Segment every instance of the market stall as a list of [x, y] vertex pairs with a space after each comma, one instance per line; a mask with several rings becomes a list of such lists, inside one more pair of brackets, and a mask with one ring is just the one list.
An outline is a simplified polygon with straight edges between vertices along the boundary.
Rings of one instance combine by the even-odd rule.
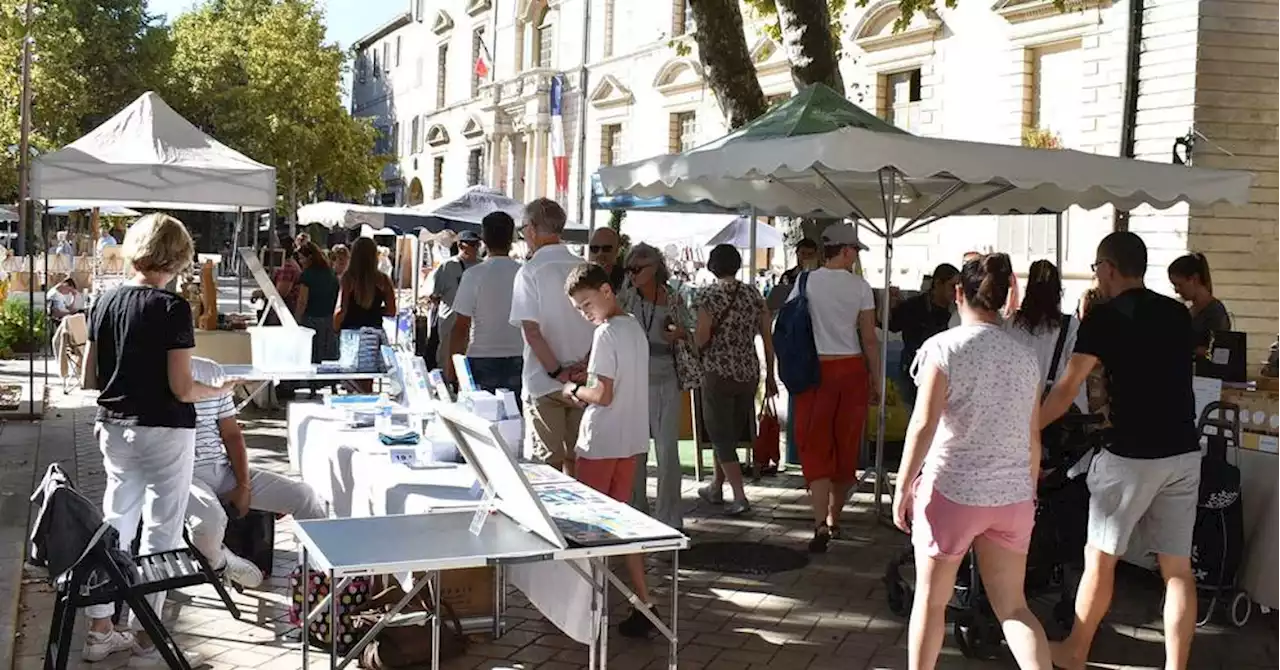
[[[976, 214], [1053, 213], [1075, 206], [1091, 209], [1109, 205], [1126, 210], [1145, 205], [1162, 209], [1185, 201], [1207, 206], [1221, 201], [1246, 204], [1252, 174], [1177, 166], [1063, 150], [1047, 151], [1022, 147], [921, 137], [902, 131], [854, 105], [834, 90], [819, 84], [807, 87], [765, 115], [719, 139], [686, 152], [600, 169], [599, 176], [604, 195], [627, 195], [644, 201], [657, 198], [676, 203], [710, 203], [725, 209], [758, 214], [849, 219], [884, 242], [886, 295], [889, 288], [894, 242], [902, 236], [947, 217]], [[875, 455], [876, 508], [882, 511], [885, 488], [884, 435], [877, 433]], [[878, 426], [885, 423], [886, 339], [882, 338]], [[881, 300], [882, 322], [888, 323], [888, 300]]]
[[[258, 163], [207, 135], [168, 106], [155, 92], [147, 92], [95, 129], [60, 150], [37, 157], [32, 165], [31, 200], [43, 203], [46, 216], [51, 207], [79, 208], [134, 207], [163, 210], [189, 210], [236, 213], [237, 238], [242, 228], [242, 213], [273, 209], [277, 199], [274, 168]], [[231, 320], [213, 318], [196, 331], [198, 354], [203, 334], [234, 326]], [[27, 269], [32, 287], [35, 283], [35, 257], [29, 254]], [[206, 277], [205, 282], [217, 281], [215, 277]], [[46, 263], [45, 284], [49, 279]], [[208, 302], [193, 296], [201, 304]], [[218, 347], [233, 350], [237, 347]]]

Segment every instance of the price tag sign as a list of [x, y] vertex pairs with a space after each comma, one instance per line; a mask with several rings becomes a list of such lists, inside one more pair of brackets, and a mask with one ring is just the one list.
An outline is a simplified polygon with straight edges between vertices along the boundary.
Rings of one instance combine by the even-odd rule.
[[495, 510], [495, 497], [491, 491], [486, 489], [469, 527], [470, 532], [475, 536], [479, 536], [488, 517]]

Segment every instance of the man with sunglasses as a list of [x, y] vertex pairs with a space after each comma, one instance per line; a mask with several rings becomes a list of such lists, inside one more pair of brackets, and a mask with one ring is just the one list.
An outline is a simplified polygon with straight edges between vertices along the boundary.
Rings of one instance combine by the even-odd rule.
[[616, 231], [608, 227], [602, 227], [595, 230], [590, 239], [588, 247], [588, 260], [604, 268], [609, 276], [610, 284], [616, 292], [621, 292], [626, 278], [625, 268], [618, 261], [621, 243], [620, 237]]
[[454, 303], [464, 272], [479, 263], [480, 237], [475, 231], [467, 230], [458, 235], [458, 253], [445, 261], [431, 275], [428, 281], [428, 293], [432, 304], [436, 312], [436, 331], [438, 340], [435, 347], [436, 363], [439, 368], [446, 369], [451, 365], [449, 359], [451, 335], [454, 329], [455, 317]]
[[1053, 666], [1071, 670], [1084, 669], [1092, 640], [1111, 604], [1117, 561], [1123, 556], [1155, 552], [1165, 584], [1164, 628], [1167, 669], [1186, 669], [1196, 622], [1196, 586], [1190, 559], [1198, 498], [1201, 460], [1194, 405], [1192, 357], [1188, 353], [1193, 337], [1190, 315], [1180, 302], [1144, 287], [1148, 258], [1145, 243], [1132, 232], [1114, 232], [1100, 242], [1093, 268], [1100, 292], [1109, 300], [1091, 309], [1083, 319], [1067, 369], [1046, 398], [1039, 416], [1043, 428], [1063, 415], [1096, 364], [1105, 368], [1112, 432], [1090, 466], [1087, 481], [1090, 492], [1088, 532], [1084, 571], [1075, 602], [1075, 622], [1069, 637], [1053, 649]]

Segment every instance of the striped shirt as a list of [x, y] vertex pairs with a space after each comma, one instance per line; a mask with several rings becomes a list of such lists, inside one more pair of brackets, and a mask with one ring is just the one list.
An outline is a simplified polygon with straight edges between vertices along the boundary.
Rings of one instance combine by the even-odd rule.
[[219, 422], [223, 419], [236, 417], [237, 413], [231, 393], [221, 397], [206, 400], [195, 403], [196, 417], [195, 466], [214, 465], [229, 463], [219, 430]]

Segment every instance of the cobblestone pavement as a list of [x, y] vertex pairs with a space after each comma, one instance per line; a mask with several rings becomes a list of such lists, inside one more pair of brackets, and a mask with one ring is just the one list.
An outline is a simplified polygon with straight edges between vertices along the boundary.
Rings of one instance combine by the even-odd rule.
[[[679, 668], [686, 669], [799, 670], [905, 668], [905, 622], [888, 611], [880, 579], [888, 560], [905, 546], [905, 539], [895, 532], [873, 524], [865, 503], [853, 506], [845, 525], [851, 538], [834, 542], [828, 554], [814, 558], [805, 569], [758, 578], [682, 570]], [[294, 559], [289, 520], [277, 525], [277, 575], [260, 589], [235, 596], [245, 616], [237, 622], [224, 612], [209, 586], [171, 594], [164, 615], [181, 646], [202, 653], [209, 669], [294, 669], [302, 666], [298, 645], [276, 639], [285, 628], [286, 577]], [[508, 599], [508, 631], [501, 639], [474, 638], [466, 656], [446, 663], [447, 670], [494, 668], [569, 670], [586, 667], [587, 650], [557, 632], [515, 592]], [[707, 508], [693, 508], [686, 528], [695, 542], [732, 539], [803, 547], [809, 535], [805, 497], [798, 477], [779, 477], [748, 489], [756, 505], [747, 518], [731, 519], [710, 516]], [[31, 460], [42, 468], [49, 460], [75, 461], [78, 484], [92, 497], [102, 494], [101, 460], [90, 434], [92, 413], [88, 396], [74, 394], [54, 399], [61, 405], [35, 432], [13, 424], [0, 433], [0, 455], [38, 446], [41, 452]], [[1094, 649], [1095, 668], [1156, 668], [1163, 660], [1156, 585], [1142, 574], [1128, 574], [1119, 585], [1116, 606]], [[1255, 612], [1253, 621], [1242, 630], [1210, 626], [1198, 634], [1192, 656], [1192, 668], [1246, 670], [1277, 667], [1276, 619]], [[52, 605], [50, 590], [39, 573], [29, 568], [22, 587], [15, 669], [38, 669]], [[246, 420], [252, 459], [256, 465], [282, 471], [288, 468], [282, 419]], [[609, 643], [609, 668], [617, 670], [666, 669], [666, 643], [634, 642], [614, 636]], [[963, 659], [949, 640], [940, 668], [1014, 668], [1008, 658], [982, 662]], [[655, 563], [651, 584], [660, 603], [665, 603], [670, 586], [665, 567]], [[123, 656], [91, 666], [100, 670], [124, 667]], [[693, 483], [686, 480], [686, 498], [694, 507]], [[615, 596], [615, 617], [625, 614], [625, 605]], [[312, 666], [327, 667], [327, 659], [315, 653]], [[91, 667], [74, 660], [71, 668]], [[1044, 602], [1036, 610], [1046, 616]]]

